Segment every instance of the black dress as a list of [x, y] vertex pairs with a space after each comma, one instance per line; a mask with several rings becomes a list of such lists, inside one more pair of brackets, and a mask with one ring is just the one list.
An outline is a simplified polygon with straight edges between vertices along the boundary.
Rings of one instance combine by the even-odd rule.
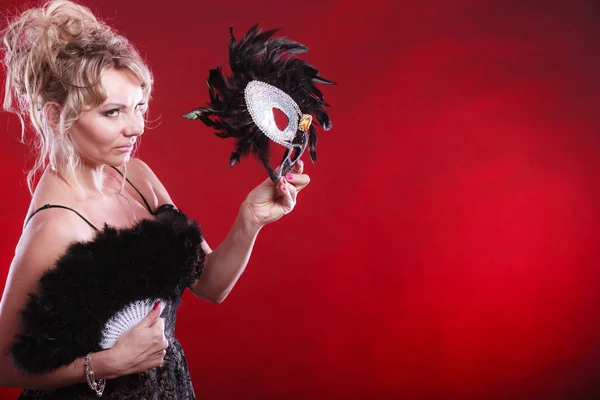
[[[163, 205], [154, 213], [141, 193], [139, 193], [154, 218], [139, 222], [134, 228], [117, 230], [107, 226], [101, 231], [73, 209], [82, 218], [98, 233], [94, 241], [72, 245], [64, 256], [57, 263], [57, 268], [46, 273], [40, 281], [40, 293], [33, 295], [22, 313], [23, 328], [10, 350], [14, 364], [33, 373], [48, 372], [92, 351], [98, 351], [98, 329], [109, 315], [130, 301], [158, 293], [158, 297], [165, 299], [165, 307], [161, 315], [165, 320], [165, 335], [169, 343], [163, 365], [141, 373], [123, 376], [107, 381], [102, 399], [160, 399], [187, 400], [196, 399], [183, 349], [175, 336], [176, 312], [185, 288], [200, 275], [205, 255], [200, 246], [202, 235], [196, 224], [171, 205]], [[18, 397], [22, 400], [37, 399], [98, 399], [86, 382], [53, 390], [26, 390]], [[121, 274], [111, 282], [94, 282], [87, 276], [106, 277], [107, 273], [111, 277]], [[60, 320], [62, 327], [48, 331], [48, 326]], [[77, 337], [67, 328], [69, 324], [77, 326]], [[99, 320], [91, 319], [81, 322], [89, 315], [102, 315]], [[38, 210], [56, 207], [67, 208], [63, 206], [47, 205]], [[65, 300], [69, 306], [68, 312], [64, 310]], [[81, 274], [81, 268], [85, 268], [86, 274]], [[81, 303], [72, 308], [72, 303]], [[118, 291], [124, 284], [126, 289]], [[129, 287], [131, 280], [136, 282]]]
[[[107, 380], [102, 399], [119, 400], [139, 399], [158, 400], [192, 400], [196, 398], [190, 377], [187, 363], [182, 347], [174, 335], [174, 328], [176, 317], [176, 305], [168, 303], [161, 316], [165, 319], [165, 335], [170, 343], [162, 367], [153, 368], [146, 372], [119, 377], [111, 380]], [[84, 383], [83, 383], [51, 391], [26, 390], [19, 396], [18, 400], [75, 399], [98, 399], [95, 393]]]

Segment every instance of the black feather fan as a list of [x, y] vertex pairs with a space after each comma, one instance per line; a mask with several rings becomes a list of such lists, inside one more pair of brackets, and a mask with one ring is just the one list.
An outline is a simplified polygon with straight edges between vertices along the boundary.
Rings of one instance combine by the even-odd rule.
[[112, 315], [133, 301], [148, 298], [162, 298], [175, 305], [179, 302], [182, 291], [200, 275], [205, 255], [201, 248], [202, 234], [197, 224], [169, 205], [162, 205], [155, 214], [155, 218], [140, 221], [134, 228], [116, 229], [106, 226], [91, 242], [74, 242], [52, 268], [41, 277], [38, 291], [31, 294], [25, 308], [21, 311], [22, 328], [8, 351], [14, 364], [28, 373], [42, 373], [51, 371], [91, 352], [103, 350], [99, 346], [102, 328]]
[[[244, 92], [246, 85], [253, 80], [261, 81], [276, 87], [289, 95], [299, 107], [303, 114], [310, 114], [325, 131], [332, 127], [322, 92], [315, 85], [335, 83], [319, 76], [319, 71], [307, 62], [296, 57], [297, 54], [307, 53], [308, 49], [303, 44], [289, 40], [284, 37], [271, 38], [279, 29], [268, 30], [264, 32], [255, 24], [238, 43], [230, 26], [229, 60], [232, 76], [225, 76], [219, 66], [209, 71], [208, 84], [210, 100], [205, 107], [200, 107], [184, 115], [187, 119], [198, 119], [206, 125], [215, 129], [215, 134], [222, 138], [236, 138], [236, 150], [230, 155], [230, 165], [233, 166], [240, 161], [240, 157], [245, 156], [250, 152], [257, 154], [274, 182], [279, 177], [268, 164], [270, 139], [262, 133], [253, 120], [246, 106]], [[308, 134], [308, 147], [311, 160], [316, 162], [317, 131], [311, 124]], [[279, 176], [287, 172], [293, 165], [300, 154], [295, 155], [291, 160], [287, 159], [291, 152], [287, 149]], [[306, 133], [297, 130], [294, 142], [303, 142]]]

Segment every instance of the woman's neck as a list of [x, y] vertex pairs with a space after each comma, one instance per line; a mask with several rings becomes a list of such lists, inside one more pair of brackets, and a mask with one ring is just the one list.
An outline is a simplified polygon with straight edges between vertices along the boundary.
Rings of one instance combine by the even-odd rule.
[[65, 166], [58, 167], [52, 171], [55, 174], [67, 185], [76, 192], [77, 196], [84, 200], [91, 197], [104, 196], [114, 194], [111, 185], [107, 185], [107, 169], [110, 166], [104, 165], [91, 165], [82, 163], [72, 170]]

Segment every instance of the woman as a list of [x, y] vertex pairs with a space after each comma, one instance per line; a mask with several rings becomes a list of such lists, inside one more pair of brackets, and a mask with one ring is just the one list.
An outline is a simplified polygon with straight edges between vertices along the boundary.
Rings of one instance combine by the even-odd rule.
[[[95, 18], [89, 9], [68, 1], [53, 1], [41, 7], [28, 10], [13, 20], [4, 32], [6, 79], [5, 108], [32, 122], [36, 137], [37, 160], [28, 178], [32, 201], [10, 270], [0, 306], [0, 347], [3, 351], [0, 360], [0, 386], [25, 388], [21, 398], [94, 398], [103, 391], [98, 383], [108, 380], [103, 396], [107, 398], [195, 398], [181, 346], [172, 335], [176, 307], [168, 307], [162, 314], [158, 305], [138, 324], [119, 338], [112, 348], [89, 354], [47, 373], [26, 374], [14, 365], [8, 351], [20, 329], [20, 312], [27, 302], [28, 293], [35, 293], [41, 276], [65, 253], [71, 243], [91, 241], [103, 230], [97, 227], [126, 228], [156, 216], [159, 210], [173, 202], [162, 183], [145, 163], [131, 156], [137, 140], [144, 132], [144, 119], [152, 87], [152, 75], [131, 44]], [[257, 235], [262, 227], [288, 213], [295, 207], [297, 193], [310, 182], [299, 161], [292, 173], [274, 184], [269, 178], [255, 188], [241, 205], [238, 215], [227, 237], [213, 252], [205, 241], [200, 244], [206, 256], [201, 276], [187, 286], [197, 297], [216, 303], [223, 301], [245, 268]], [[42, 173], [33, 191], [33, 179], [38, 171]], [[92, 381], [85, 376], [91, 371]]]

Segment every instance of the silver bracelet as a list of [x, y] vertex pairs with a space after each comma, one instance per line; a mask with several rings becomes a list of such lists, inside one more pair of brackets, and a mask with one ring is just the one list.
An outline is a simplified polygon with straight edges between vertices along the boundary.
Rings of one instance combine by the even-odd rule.
[[103, 393], [106, 383], [106, 379], [102, 379], [96, 380], [93, 370], [91, 360], [91, 353], [88, 353], [85, 359], [85, 373], [87, 382], [89, 387], [96, 392], [97, 397], [101, 397]]

